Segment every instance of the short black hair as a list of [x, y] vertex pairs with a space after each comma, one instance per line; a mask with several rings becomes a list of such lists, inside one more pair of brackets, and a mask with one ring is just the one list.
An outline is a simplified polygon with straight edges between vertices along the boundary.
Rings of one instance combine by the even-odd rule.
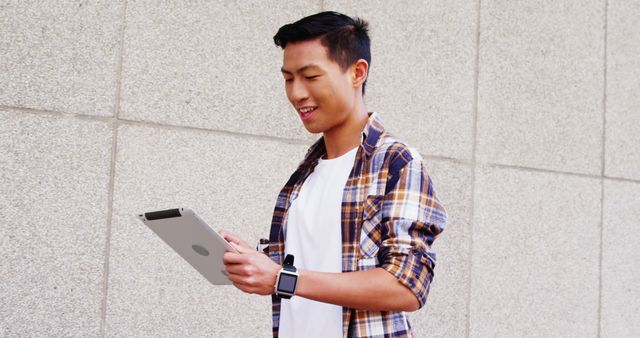
[[[320, 43], [328, 49], [328, 58], [339, 64], [343, 72], [350, 66], [360, 59], [366, 60], [369, 65], [371, 64], [370, 41], [368, 33], [368, 23], [360, 18], [352, 18], [346, 15], [332, 11], [325, 11], [305, 17], [293, 23], [287, 24], [281, 27], [273, 38], [276, 45], [284, 49], [289, 42], [294, 42], [310, 40], [320, 38]], [[366, 79], [362, 87], [362, 94], [364, 95], [366, 82]]]

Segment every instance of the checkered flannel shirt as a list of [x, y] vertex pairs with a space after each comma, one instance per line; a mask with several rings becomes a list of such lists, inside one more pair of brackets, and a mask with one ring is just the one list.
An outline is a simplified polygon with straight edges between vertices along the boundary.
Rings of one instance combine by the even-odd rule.
[[[369, 113], [369, 118], [363, 130], [362, 141], [357, 151], [355, 162], [344, 189], [342, 205], [342, 272], [349, 272], [366, 270], [380, 267], [388, 271], [415, 294], [421, 307], [425, 305], [434, 273], [436, 255], [431, 249], [432, 243], [444, 228], [448, 215], [438, 199], [422, 159], [417, 152], [385, 131], [381, 118], [375, 113]], [[298, 194], [302, 185], [326, 151], [322, 137], [309, 148], [305, 157], [278, 195], [271, 226], [269, 243], [264, 252], [279, 265], [283, 263], [285, 235], [283, 231], [289, 207]], [[412, 337], [411, 328], [405, 312], [359, 310], [343, 307], [343, 337]], [[280, 313], [280, 299], [274, 295], [272, 299], [273, 323], [273, 336], [278, 337]]]

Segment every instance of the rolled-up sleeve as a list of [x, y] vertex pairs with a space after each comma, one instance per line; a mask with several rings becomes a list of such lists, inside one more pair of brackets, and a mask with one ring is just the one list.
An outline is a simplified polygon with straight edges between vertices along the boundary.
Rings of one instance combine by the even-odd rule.
[[[436, 255], [431, 249], [433, 242], [444, 229], [447, 219], [447, 212], [436, 196], [432, 182], [421, 158], [411, 158], [400, 165], [392, 164], [382, 207], [382, 240], [378, 256], [381, 267], [389, 272], [416, 295], [421, 308], [426, 302], [434, 274]], [[393, 169], [393, 165], [397, 166], [395, 173]]]

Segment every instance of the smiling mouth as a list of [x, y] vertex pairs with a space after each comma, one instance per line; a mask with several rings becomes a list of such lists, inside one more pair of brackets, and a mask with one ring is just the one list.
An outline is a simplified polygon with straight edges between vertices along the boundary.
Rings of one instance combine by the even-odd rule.
[[314, 107], [305, 107], [298, 109], [299, 114], [302, 120], [305, 121], [311, 118], [312, 115], [316, 112], [318, 107], [316, 106]]

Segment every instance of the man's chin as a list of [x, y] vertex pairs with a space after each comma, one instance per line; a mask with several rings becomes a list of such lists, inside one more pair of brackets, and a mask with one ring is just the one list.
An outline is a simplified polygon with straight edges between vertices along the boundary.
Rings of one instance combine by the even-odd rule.
[[310, 133], [313, 134], [318, 134], [323, 132], [323, 130], [317, 126], [304, 124], [305, 129]]

